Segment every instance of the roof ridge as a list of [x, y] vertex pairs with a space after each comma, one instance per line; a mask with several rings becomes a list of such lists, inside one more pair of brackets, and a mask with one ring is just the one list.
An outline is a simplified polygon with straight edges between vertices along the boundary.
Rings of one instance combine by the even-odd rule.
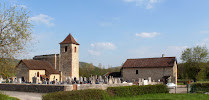
[[175, 57], [155, 57], [151, 58], [131, 58], [126, 60], [131, 60], [144, 59], [152, 59], [165, 58], [177, 58]]

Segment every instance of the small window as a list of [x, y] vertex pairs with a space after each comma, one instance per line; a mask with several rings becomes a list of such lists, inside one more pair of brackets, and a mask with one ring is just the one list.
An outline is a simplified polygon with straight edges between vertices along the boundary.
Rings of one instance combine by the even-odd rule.
[[65, 48], [64, 52], [67, 52], [67, 46], [65, 46]]
[[76, 52], [76, 46], [75, 48], [75, 54]]
[[37, 72], [37, 77], [39, 77], [39, 72]]
[[136, 70], [136, 74], [138, 74], [138, 70]]

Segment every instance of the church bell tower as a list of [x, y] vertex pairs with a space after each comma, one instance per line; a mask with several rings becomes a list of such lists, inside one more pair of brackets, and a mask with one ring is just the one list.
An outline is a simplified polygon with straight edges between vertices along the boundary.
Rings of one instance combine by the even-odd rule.
[[76, 76], [76, 79], [79, 79], [79, 45], [75, 40], [71, 34], [69, 34], [60, 44], [60, 70], [62, 74], [61, 73], [61, 77], [62, 81], [66, 80], [67, 77], [75, 78]]

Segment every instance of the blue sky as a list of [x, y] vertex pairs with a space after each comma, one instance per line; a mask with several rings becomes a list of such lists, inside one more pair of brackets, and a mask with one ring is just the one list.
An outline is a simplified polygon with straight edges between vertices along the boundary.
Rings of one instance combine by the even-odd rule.
[[176, 56], [178, 61], [181, 62], [180, 57], [182, 50], [189, 47], [193, 47], [197, 45], [205, 46], [209, 48], [209, 0], [58, 0], [0, 0], [3, 2], [30, 10], [30, 19], [33, 25], [33, 35], [34, 39], [28, 49], [28, 53], [22, 58], [31, 58], [36, 55], [59, 53], [59, 44], [70, 32], [80, 45], [80, 61], [96, 64], [101, 63], [105, 66], [119, 66], [129, 58], [136, 58], [159, 57], [163, 54], [167, 56]]

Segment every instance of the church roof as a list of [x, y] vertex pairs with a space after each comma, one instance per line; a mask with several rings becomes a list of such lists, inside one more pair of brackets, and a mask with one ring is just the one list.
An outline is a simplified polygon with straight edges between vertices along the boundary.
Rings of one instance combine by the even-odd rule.
[[174, 62], [176, 61], [175, 57], [163, 57], [159, 58], [147, 58], [131, 59], [127, 59], [125, 63], [123, 64], [122, 68], [148, 68], [163, 67], [172, 67], [174, 66]]
[[17, 68], [19, 64], [23, 62], [26, 66], [26, 68], [27, 66], [29, 70], [45, 70], [46, 72], [45, 73], [46, 75], [55, 74], [59, 74], [59, 71], [55, 70], [50, 63], [46, 61], [34, 60], [21, 60], [17, 66]]
[[79, 45], [79, 42], [78, 44], [70, 33], [60, 44], [74, 44]]

